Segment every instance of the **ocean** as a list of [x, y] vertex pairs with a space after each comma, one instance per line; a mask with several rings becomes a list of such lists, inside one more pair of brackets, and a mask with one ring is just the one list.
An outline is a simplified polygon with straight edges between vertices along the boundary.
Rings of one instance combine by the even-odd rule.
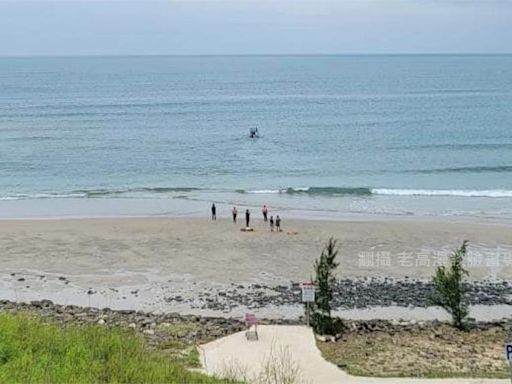
[[[0, 58], [0, 218], [90, 216], [183, 215], [206, 216], [213, 201], [219, 206], [219, 215], [229, 215], [231, 205], [258, 210], [264, 204], [283, 217], [341, 218], [349, 216], [431, 216], [512, 219], [512, 55], [416, 55], [364, 56], [230, 56], [64, 57]], [[261, 137], [249, 139], [249, 129], [257, 127]]]

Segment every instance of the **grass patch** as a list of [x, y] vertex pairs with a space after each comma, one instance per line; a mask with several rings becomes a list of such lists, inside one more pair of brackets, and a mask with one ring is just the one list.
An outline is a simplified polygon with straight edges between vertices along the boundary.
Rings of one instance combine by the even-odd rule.
[[200, 368], [201, 366], [200, 362], [199, 361], [199, 353], [198, 349], [194, 346], [187, 349], [184, 358], [184, 362], [187, 367], [193, 367]]
[[189, 345], [181, 341], [177, 340], [166, 340], [168, 341], [161, 342], [157, 345], [158, 349], [165, 350], [174, 350], [181, 351], [189, 347]]
[[193, 344], [187, 344], [177, 340], [167, 340], [169, 341], [162, 342], [157, 345], [158, 349], [162, 350], [168, 356], [173, 360], [183, 365], [188, 368], [200, 368], [201, 364], [199, 358], [199, 353], [196, 346]]
[[509, 378], [508, 366], [504, 357], [504, 340], [508, 339], [505, 330], [497, 327], [487, 330], [474, 329], [469, 331], [460, 331], [444, 324], [431, 329], [397, 332], [393, 334], [385, 332], [375, 332], [367, 334], [348, 333], [339, 342], [316, 342], [324, 357], [352, 375], [384, 377], [414, 377], [437, 378], [459, 377], [468, 378]]
[[[80, 326], [74, 325], [60, 326], [28, 314], [14, 314], [0, 313], [0, 382], [61, 383], [226, 383], [224, 381], [189, 371], [181, 364], [162, 351], [154, 350], [148, 347], [143, 338], [129, 331], [101, 326]], [[185, 347], [186, 361], [197, 365], [198, 357], [195, 347]]]
[[172, 338], [158, 343], [157, 348], [164, 351], [174, 360], [189, 368], [200, 368], [201, 364], [199, 360], [199, 354], [195, 345], [178, 338], [180, 338], [199, 331], [201, 326], [197, 323], [165, 323], [157, 326], [156, 331], [160, 334]]

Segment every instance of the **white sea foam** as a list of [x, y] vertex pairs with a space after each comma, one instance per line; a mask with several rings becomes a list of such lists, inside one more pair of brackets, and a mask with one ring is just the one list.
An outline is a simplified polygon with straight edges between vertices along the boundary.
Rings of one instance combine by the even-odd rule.
[[512, 190], [438, 190], [416, 189], [382, 189], [378, 188], [371, 190], [372, 194], [379, 195], [406, 196], [448, 196], [471, 197], [488, 197], [493, 198], [512, 197]]
[[281, 193], [281, 190], [248, 190], [250, 191], [245, 191], [245, 193], [252, 194], [276, 194]]

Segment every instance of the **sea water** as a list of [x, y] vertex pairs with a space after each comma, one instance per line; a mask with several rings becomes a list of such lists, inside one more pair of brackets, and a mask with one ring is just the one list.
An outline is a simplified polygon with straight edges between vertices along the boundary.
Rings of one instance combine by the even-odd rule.
[[[391, 56], [307, 56], [69, 57], [0, 58], [0, 217], [143, 215], [207, 215], [212, 201], [218, 204], [221, 215], [228, 214], [231, 206], [254, 208], [266, 204], [282, 215], [341, 218], [350, 215], [464, 216], [512, 219], [512, 56], [395, 55]], [[258, 127], [260, 138], [249, 139], [249, 129]]]

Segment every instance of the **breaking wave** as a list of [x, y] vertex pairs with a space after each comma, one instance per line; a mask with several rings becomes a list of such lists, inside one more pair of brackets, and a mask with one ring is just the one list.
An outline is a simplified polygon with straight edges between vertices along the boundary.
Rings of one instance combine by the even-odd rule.
[[0, 201], [15, 200], [40, 199], [85, 198], [177, 198], [185, 199], [193, 197], [188, 194], [194, 192], [216, 192], [246, 194], [279, 194], [293, 196], [350, 197], [357, 197], [364, 198], [381, 195], [388, 196], [418, 196], [433, 197], [440, 196], [451, 197], [512, 198], [512, 190], [498, 189], [487, 190], [411, 189], [387, 188], [349, 187], [293, 187], [278, 189], [247, 190], [243, 189], [232, 190], [226, 189], [206, 189], [191, 187], [144, 187], [140, 188], [134, 188], [113, 190], [103, 189], [78, 190], [67, 193], [50, 193], [16, 194], [0, 196]]
[[316, 195], [339, 196], [347, 195], [364, 196], [370, 196], [372, 193], [371, 189], [367, 188], [324, 187], [314, 187], [294, 188], [290, 188], [271, 190], [251, 190], [247, 191], [243, 190], [236, 191], [240, 193], [259, 194], [269, 194], [274, 193], [279, 194], [300, 195], [298, 194], [311, 195]]
[[377, 195], [400, 196], [448, 196], [471, 197], [489, 197], [493, 198], [512, 197], [512, 190], [441, 190], [419, 189], [400, 189], [378, 188], [368, 188], [364, 187], [354, 188], [330, 187], [308, 187], [304, 188], [291, 188], [271, 190], [254, 190], [250, 191], [238, 190], [237, 192], [243, 193], [262, 194], [274, 193], [278, 194], [301, 195], [299, 194], [310, 195], [341, 196], [368, 196]]

